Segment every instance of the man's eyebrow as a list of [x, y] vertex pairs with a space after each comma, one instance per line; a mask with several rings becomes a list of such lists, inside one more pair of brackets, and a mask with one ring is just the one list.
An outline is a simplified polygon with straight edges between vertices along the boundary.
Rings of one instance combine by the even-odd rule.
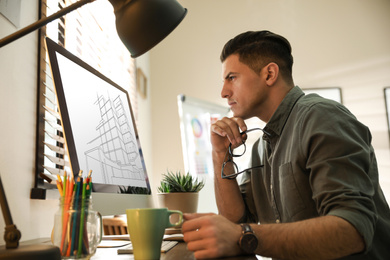
[[232, 75], [237, 74], [236, 72], [229, 72], [225, 77], [224, 79], [226, 80], [227, 79]]

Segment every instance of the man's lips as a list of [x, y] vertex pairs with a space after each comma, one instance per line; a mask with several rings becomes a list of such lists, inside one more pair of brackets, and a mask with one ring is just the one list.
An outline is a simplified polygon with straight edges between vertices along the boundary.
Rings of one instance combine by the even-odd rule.
[[235, 105], [237, 103], [234, 101], [228, 101], [228, 105], [231, 106]]

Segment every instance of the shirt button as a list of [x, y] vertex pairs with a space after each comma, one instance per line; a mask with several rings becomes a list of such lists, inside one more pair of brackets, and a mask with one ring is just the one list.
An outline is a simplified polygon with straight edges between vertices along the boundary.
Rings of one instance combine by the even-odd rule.
[[280, 220], [278, 219], [277, 218], [276, 223], [280, 223]]

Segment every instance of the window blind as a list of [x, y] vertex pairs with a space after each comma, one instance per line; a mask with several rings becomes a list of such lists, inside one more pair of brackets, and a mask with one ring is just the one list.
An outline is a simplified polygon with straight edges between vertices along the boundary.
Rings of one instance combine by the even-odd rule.
[[[138, 108], [136, 86], [136, 66], [135, 61], [120, 40], [116, 32], [113, 8], [109, 1], [96, 1], [80, 8], [50, 23], [40, 30], [38, 59], [38, 90], [37, 119], [36, 174], [35, 185], [31, 193], [31, 198], [45, 199], [46, 189], [55, 187], [57, 174], [62, 176], [65, 170], [70, 172], [69, 163], [57, 103], [48, 57], [44, 40], [46, 36], [50, 38], [128, 91], [134, 115], [138, 123]], [[75, 0], [41, 0], [40, 5], [40, 17], [46, 17], [77, 1]]]

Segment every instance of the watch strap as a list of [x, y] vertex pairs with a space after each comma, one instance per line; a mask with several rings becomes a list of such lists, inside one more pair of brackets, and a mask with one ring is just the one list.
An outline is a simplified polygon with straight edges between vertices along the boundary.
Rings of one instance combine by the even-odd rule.
[[242, 229], [242, 232], [243, 234], [248, 233], [253, 233], [253, 231], [250, 225], [246, 223], [241, 223], [240, 225]]

